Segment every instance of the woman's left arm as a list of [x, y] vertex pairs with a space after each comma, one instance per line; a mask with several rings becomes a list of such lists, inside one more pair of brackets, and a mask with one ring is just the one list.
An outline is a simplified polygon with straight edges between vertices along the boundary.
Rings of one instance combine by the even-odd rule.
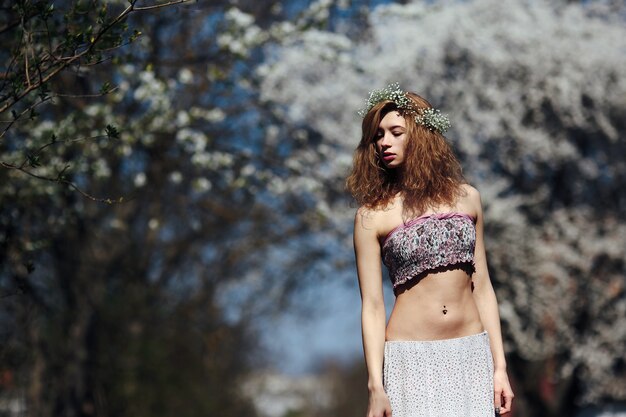
[[506, 370], [506, 362], [503, 345], [497, 299], [488, 272], [483, 230], [483, 217], [482, 206], [479, 192], [472, 188], [470, 196], [477, 213], [476, 222], [476, 241], [474, 258], [476, 270], [472, 277], [473, 285], [473, 296], [479, 312], [482, 323], [489, 336], [491, 349], [494, 362], [494, 407], [502, 414], [508, 413], [511, 409], [511, 405], [514, 395], [511, 388]]

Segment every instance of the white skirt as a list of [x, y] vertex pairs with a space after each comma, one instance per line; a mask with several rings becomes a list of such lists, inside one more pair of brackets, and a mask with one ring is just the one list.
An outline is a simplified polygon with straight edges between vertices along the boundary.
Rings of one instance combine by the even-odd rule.
[[430, 341], [385, 341], [383, 379], [385, 390], [391, 403], [392, 417], [494, 417], [493, 361], [487, 332], [458, 338]]

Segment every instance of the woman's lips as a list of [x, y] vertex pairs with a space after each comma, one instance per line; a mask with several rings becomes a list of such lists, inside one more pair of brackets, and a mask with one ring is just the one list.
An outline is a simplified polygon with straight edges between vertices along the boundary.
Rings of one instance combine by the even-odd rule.
[[387, 154], [383, 156], [384, 161], [388, 162], [393, 160], [397, 156], [394, 154]]

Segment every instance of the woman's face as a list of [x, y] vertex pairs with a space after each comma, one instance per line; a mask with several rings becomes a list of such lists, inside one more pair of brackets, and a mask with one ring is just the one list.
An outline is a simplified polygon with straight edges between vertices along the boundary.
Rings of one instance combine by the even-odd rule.
[[406, 133], [406, 125], [404, 117], [395, 111], [391, 111], [384, 116], [379, 125], [375, 144], [379, 156], [385, 167], [390, 168], [396, 168], [402, 165], [405, 159], [405, 151], [407, 138]]

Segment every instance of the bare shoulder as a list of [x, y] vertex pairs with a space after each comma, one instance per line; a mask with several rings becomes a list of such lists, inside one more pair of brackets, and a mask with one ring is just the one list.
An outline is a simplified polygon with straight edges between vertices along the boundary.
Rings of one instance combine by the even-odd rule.
[[466, 197], [468, 200], [473, 202], [480, 201], [480, 193], [477, 188], [468, 183], [464, 184], [462, 184], [461, 187], [465, 192], [466, 193]]
[[479, 216], [482, 212], [481, 195], [477, 188], [469, 184], [462, 184], [462, 188], [465, 192], [465, 196], [464, 198], [467, 202]]
[[355, 215], [354, 230], [355, 234], [364, 235], [368, 235], [374, 238], [378, 238], [385, 226], [385, 219], [387, 215], [386, 211], [382, 209], [377, 209], [361, 206], [357, 211]]
[[357, 209], [355, 216], [355, 228], [360, 227], [358, 228], [371, 229], [375, 229], [380, 217], [380, 211], [375, 209], [370, 208], [365, 206], [362, 206]]

